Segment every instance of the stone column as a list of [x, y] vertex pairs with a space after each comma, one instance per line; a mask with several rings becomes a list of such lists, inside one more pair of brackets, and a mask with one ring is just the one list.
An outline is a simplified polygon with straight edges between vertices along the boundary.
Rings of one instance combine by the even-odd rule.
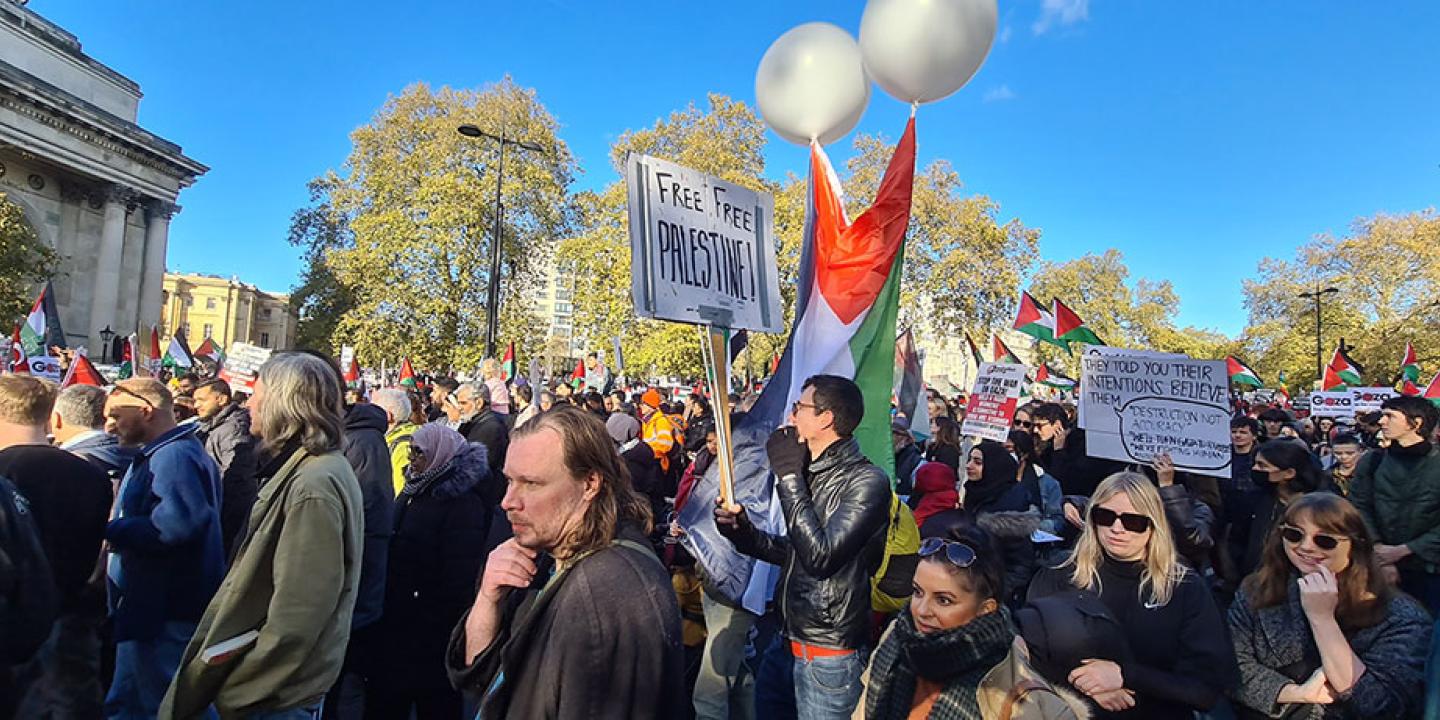
[[89, 348], [97, 358], [103, 343], [99, 332], [108, 326], [114, 331], [119, 332], [117, 316], [123, 247], [128, 203], [135, 197], [134, 191], [119, 185], [111, 185], [103, 191], [104, 205], [104, 217], [93, 283], [93, 294], [88, 328], [84, 328], [90, 337]]
[[159, 323], [161, 307], [168, 240], [168, 228], [171, 217], [180, 209], [178, 205], [161, 200], [151, 200], [145, 204], [146, 224], [142, 270], [140, 281], [138, 323], [143, 330]]

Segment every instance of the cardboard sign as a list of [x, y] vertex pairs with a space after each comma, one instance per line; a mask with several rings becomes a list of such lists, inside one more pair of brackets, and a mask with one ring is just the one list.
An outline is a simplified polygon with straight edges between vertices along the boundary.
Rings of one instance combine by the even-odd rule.
[[41, 355], [27, 358], [30, 375], [42, 378], [58, 383], [62, 376], [59, 359], [48, 355]]
[[1392, 388], [1386, 387], [1366, 387], [1362, 388], [1351, 388], [1350, 391], [1353, 402], [1355, 413], [1379, 412], [1383, 403], [1388, 399], [1399, 396], [1399, 393]]
[[1104, 347], [1092, 347], [1081, 357], [1082, 377], [1079, 407], [1085, 412], [1087, 453], [1091, 456], [1131, 463], [1150, 464], [1160, 453], [1168, 453], [1178, 470], [1228, 478], [1231, 459], [1229, 424], [1231, 414], [1227, 372], [1225, 361], [1195, 360], [1184, 356], [1164, 355]]
[[270, 356], [273, 350], [235, 341], [227, 354], [219, 377], [230, 385], [233, 391], [253, 393], [255, 380], [259, 369]]
[[1026, 378], [1026, 365], [990, 362], [981, 364], [974, 387], [966, 405], [966, 413], [961, 434], [1004, 443], [1010, 430], [1022, 387]]
[[1317, 417], [1353, 417], [1355, 413], [1355, 400], [1353, 394], [1348, 390], [1343, 391], [1313, 392], [1309, 394], [1309, 407], [1311, 415]]
[[664, 160], [632, 153], [626, 159], [632, 264], [632, 290], [637, 316], [766, 332], [783, 331], [776, 261], [772, 195], [741, 187]]

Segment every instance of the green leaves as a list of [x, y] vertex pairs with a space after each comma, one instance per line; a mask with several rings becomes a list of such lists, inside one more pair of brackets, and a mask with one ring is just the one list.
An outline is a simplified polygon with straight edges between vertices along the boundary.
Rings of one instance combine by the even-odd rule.
[[[59, 255], [40, 240], [36, 232], [26, 220], [22, 209], [0, 192], [0, 312], [0, 316], [12, 321], [20, 319], [28, 312], [36, 294], [36, 286], [51, 278], [59, 262]], [[4, 331], [9, 332], [8, 325]]]

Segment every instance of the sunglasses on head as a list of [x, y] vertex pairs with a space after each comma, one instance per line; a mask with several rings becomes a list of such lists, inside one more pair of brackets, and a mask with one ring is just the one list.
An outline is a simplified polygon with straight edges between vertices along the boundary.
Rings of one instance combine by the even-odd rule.
[[138, 399], [146, 406], [152, 410], [156, 409], [155, 404], [148, 398], [138, 393], [123, 386], [115, 385], [110, 392], [110, 396], [121, 395], [126, 395]]
[[[1331, 535], [1322, 533], [1316, 533], [1311, 536], [1313, 544], [1322, 550], [1329, 551], [1336, 549], [1342, 541], [1350, 541], [1348, 537]], [[1305, 535], [1304, 531], [1297, 527], [1289, 525], [1280, 525], [1280, 531], [1283, 540], [1292, 545], [1297, 545], [1303, 542]]]
[[1101, 507], [1092, 507], [1090, 511], [1090, 518], [1091, 524], [1098, 528], [1111, 528], [1118, 518], [1125, 530], [1134, 533], [1144, 533], [1152, 527], [1152, 521], [1146, 516], [1135, 513], [1120, 513]]
[[920, 558], [926, 558], [936, 554], [943, 549], [945, 553], [945, 559], [953, 565], [960, 568], [967, 568], [974, 564], [977, 558], [976, 551], [966, 544], [956, 541], [948, 541], [941, 538], [932, 537], [922, 541], [919, 548], [918, 554]]

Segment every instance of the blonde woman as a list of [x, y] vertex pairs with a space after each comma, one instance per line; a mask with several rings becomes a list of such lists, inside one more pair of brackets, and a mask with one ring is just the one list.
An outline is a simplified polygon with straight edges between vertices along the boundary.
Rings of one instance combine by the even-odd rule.
[[[1063, 678], [1104, 710], [1123, 718], [1179, 718], [1212, 708], [1236, 674], [1236, 662], [1219, 613], [1204, 580], [1180, 561], [1158, 492], [1148, 478], [1137, 473], [1125, 472], [1110, 476], [1099, 484], [1086, 510], [1084, 528], [1070, 557], [1058, 567], [1042, 571], [1031, 584], [1028, 600], [1066, 592], [1096, 595], [1122, 628], [1125, 651], [1119, 661], [1085, 657]], [[1097, 647], [1114, 646], [1116, 638], [1080, 638], [1079, 642]]]
[[481, 374], [485, 385], [489, 388], [491, 397], [491, 410], [500, 415], [508, 415], [511, 411], [511, 400], [509, 388], [504, 378], [499, 361], [493, 358], [488, 358], [481, 363]]

